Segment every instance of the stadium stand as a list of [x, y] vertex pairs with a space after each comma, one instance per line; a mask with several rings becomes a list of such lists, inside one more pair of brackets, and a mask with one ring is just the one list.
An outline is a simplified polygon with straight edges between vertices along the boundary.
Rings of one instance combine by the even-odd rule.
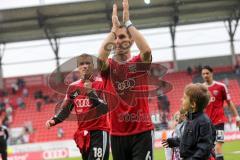
[[[36, 111], [34, 92], [40, 88], [42, 89], [43, 93], [52, 94], [52, 91], [46, 86], [36, 86], [29, 88], [29, 97], [24, 98], [24, 102], [26, 103], [26, 109], [22, 109], [15, 106], [14, 115], [18, 115], [13, 117], [13, 121], [11, 125], [11, 128], [19, 127], [23, 126], [25, 122], [31, 122], [33, 127], [33, 132], [30, 136], [30, 142], [42, 142], [54, 140], [59, 140], [57, 136], [57, 131], [58, 127], [60, 127], [62, 127], [64, 131], [64, 135], [62, 139], [71, 139], [73, 135], [77, 128], [76, 121], [70, 121], [60, 124], [56, 127], [52, 128], [48, 131], [45, 127], [45, 124], [46, 120], [53, 116], [55, 112], [55, 104], [43, 104], [42, 108], [40, 112]], [[15, 102], [17, 98], [22, 93], [18, 93], [18, 94], [11, 96], [13, 102]]]
[[175, 73], [170, 73], [166, 75], [163, 79], [169, 82], [173, 85], [173, 90], [166, 94], [169, 98], [170, 104], [170, 112], [172, 113], [176, 112], [179, 108], [181, 103], [181, 100], [183, 92], [185, 85], [191, 83], [192, 81], [192, 77], [186, 74], [188, 73], [184, 72], [179, 72]]
[[[51, 90], [46, 84], [36, 85], [31, 85], [28, 87], [29, 91], [29, 97], [24, 97], [24, 101], [26, 104], [26, 109], [21, 109], [15, 105], [13, 113], [13, 121], [10, 126], [12, 128], [23, 127], [25, 123], [31, 121], [33, 128], [33, 133], [30, 134], [30, 142], [42, 142], [59, 140], [57, 133], [58, 127], [63, 128], [64, 136], [60, 139], [72, 139], [74, 133], [77, 128], [77, 124], [76, 121], [66, 121], [56, 127], [54, 127], [49, 130], [46, 129], [44, 123], [45, 125], [46, 120], [53, 116], [55, 112], [55, 108], [56, 108], [54, 103], [47, 104], [43, 104], [40, 113], [36, 109], [36, 101], [34, 95], [34, 93], [40, 89], [41, 89], [44, 95], [51, 95], [55, 93]], [[192, 82], [192, 81], [196, 81], [196, 77], [193, 78], [192, 76], [187, 74], [186, 72], [182, 71], [183, 72], [168, 73], [162, 78], [173, 85], [173, 89], [166, 94], [170, 102], [170, 113], [169, 117], [180, 108], [182, 95], [185, 85]], [[240, 94], [239, 96], [240, 88], [239, 83], [237, 79], [233, 75], [229, 81], [229, 88], [233, 101], [237, 105], [239, 105]], [[152, 114], [159, 112], [157, 106], [158, 101], [156, 97], [150, 100], [151, 107], [150, 110]], [[222, 68], [223, 73], [221, 73], [221, 69], [217, 69], [218, 74], [217, 77], [224, 77], [222, 74], [226, 75], [227, 73], [232, 74], [231, 68], [227, 67]], [[19, 92], [16, 94], [11, 96], [11, 101], [16, 103], [17, 98], [23, 93]], [[199, 76], [197, 79], [199, 80]]]

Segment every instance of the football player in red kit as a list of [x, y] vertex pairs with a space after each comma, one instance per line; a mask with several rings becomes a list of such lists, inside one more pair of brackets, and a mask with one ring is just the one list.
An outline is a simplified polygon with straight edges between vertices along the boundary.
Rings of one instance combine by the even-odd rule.
[[[113, 4], [112, 29], [103, 42], [99, 52], [99, 60], [101, 68], [101, 74], [105, 88], [104, 89], [113, 93], [119, 99], [118, 104], [112, 103], [111, 98], [106, 97], [108, 106], [110, 109], [109, 116], [110, 114], [110, 124], [111, 146], [113, 157], [114, 160], [149, 160], [153, 159], [153, 130], [154, 128], [149, 114], [148, 97], [146, 96], [139, 96], [139, 92], [147, 92], [147, 71], [145, 70], [138, 71], [138, 66], [140, 63], [151, 64], [151, 50], [148, 44], [140, 32], [134, 27], [129, 18], [129, 9], [128, 0], [123, 0], [123, 21], [125, 25], [120, 25], [117, 14], [117, 5]], [[131, 58], [130, 46], [135, 42], [140, 52], [137, 56]], [[113, 58], [109, 58], [110, 52], [114, 52]], [[109, 50], [109, 44], [112, 45], [113, 51]]]
[[223, 160], [222, 143], [223, 145], [224, 139], [224, 123], [226, 120], [226, 118], [224, 114], [224, 101], [226, 101], [228, 106], [232, 112], [235, 117], [236, 115], [237, 124], [239, 127], [240, 119], [238, 113], [232, 101], [226, 85], [220, 82], [215, 81], [213, 78], [213, 69], [209, 66], [204, 66], [201, 72], [204, 83], [208, 88], [209, 91], [211, 95], [210, 101], [205, 111], [207, 115], [208, 115], [216, 129], [216, 156], [217, 160]]
[[62, 104], [62, 108], [59, 113], [52, 118], [46, 122], [46, 127], [49, 128], [65, 120], [70, 114], [73, 108], [76, 114], [78, 123], [78, 129], [74, 135], [74, 139], [82, 155], [83, 160], [100, 160], [98, 159], [108, 160], [109, 156], [109, 140], [108, 136], [109, 128], [107, 117], [106, 115], [107, 111], [107, 105], [99, 98], [103, 87], [101, 78], [93, 76], [93, 72], [94, 66], [93, 59], [90, 55], [86, 54], [82, 54], [77, 58], [77, 62], [78, 68], [80, 75], [80, 80], [76, 81], [69, 85], [65, 98]]

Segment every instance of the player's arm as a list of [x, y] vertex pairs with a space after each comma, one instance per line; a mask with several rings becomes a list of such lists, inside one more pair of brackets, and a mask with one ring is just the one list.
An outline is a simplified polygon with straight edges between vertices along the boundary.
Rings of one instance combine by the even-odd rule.
[[227, 100], [226, 102], [228, 106], [228, 107], [231, 111], [234, 117], [235, 116], [236, 117], [237, 125], [238, 126], [240, 126], [240, 118], [237, 110], [234, 104], [231, 100]]
[[140, 51], [140, 56], [142, 61], [145, 62], [151, 62], [151, 51], [150, 47], [147, 42], [143, 36], [132, 24], [129, 17], [129, 7], [128, 0], [123, 0], [123, 21], [128, 30], [137, 46]]
[[[52, 118], [45, 123], [47, 124], [45, 124], [48, 129], [51, 127], [56, 125], [64, 121], [70, 114], [74, 106], [73, 99], [74, 101], [74, 97], [75, 99], [79, 93], [79, 90], [76, 89], [76, 90], [70, 93], [70, 95], [67, 91], [67, 94], [60, 106], [61, 110]], [[69, 88], [68, 90], [70, 90]]]
[[74, 106], [72, 102], [68, 100], [64, 99], [64, 101], [62, 103], [60, 108], [62, 108], [58, 114], [57, 114], [52, 118], [46, 122], [46, 126], [49, 130], [49, 128], [58, 124], [64, 121], [70, 114]]
[[234, 104], [231, 100], [227, 100], [226, 102], [229, 108], [233, 114], [233, 116], [239, 116], [239, 115], [236, 108]]
[[224, 93], [226, 102], [228, 107], [231, 111], [234, 117], [235, 115], [237, 122], [237, 126], [240, 126], [240, 118], [236, 108], [230, 97], [230, 95], [226, 86], [224, 88]]
[[74, 106], [75, 105], [71, 102], [73, 101], [70, 101], [65, 103], [67, 105], [64, 105], [60, 108], [62, 108], [59, 113], [52, 118], [55, 122], [55, 125], [58, 125], [56, 124], [63, 122], [66, 118], [67, 120], [67, 118], [70, 114]]
[[115, 4], [113, 5], [112, 20], [112, 28], [110, 33], [108, 33], [107, 37], [106, 37], [101, 45], [100, 49], [99, 50], [99, 57], [98, 55], [99, 62], [99, 66], [100, 70], [106, 70], [108, 67], [109, 66], [108, 59], [109, 56], [111, 51], [111, 46], [114, 46], [115, 44], [114, 42], [116, 38], [116, 32], [118, 28], [120, 25], [120, 23], [118, 19], [117, 12], [117, 5]]

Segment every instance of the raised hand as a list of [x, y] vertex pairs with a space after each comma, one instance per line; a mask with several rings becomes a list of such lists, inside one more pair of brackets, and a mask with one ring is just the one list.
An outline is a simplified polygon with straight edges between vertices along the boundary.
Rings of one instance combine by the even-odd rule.
[[112, 20], [112, 32], [116, 32], [116, 31], [120, 25], [120, 24], [117, 13], [117, 5], [115, 4], [113, 5]]
[[124, 23], [129, 20], [129, 7], [128, 0], [123, 0], [122, 4], [123, 6], [123, 21]]
[[50, 129], [54, 124], [55, 126], [55, 121], [52, 119], [51, 119], [47, 121], [45, 125], [47, 129]]

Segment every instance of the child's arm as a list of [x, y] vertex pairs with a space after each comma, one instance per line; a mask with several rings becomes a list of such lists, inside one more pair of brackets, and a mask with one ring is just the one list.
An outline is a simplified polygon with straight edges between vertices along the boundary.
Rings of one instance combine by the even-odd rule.
[[168, 138], [167, 140], [169, 147], [172, 147], [170, 148], [175, 147], [179, 147], [180, 145], [180, 139], [176, 137], [177, 138]]
[[178, 147], [180, 146], [180, 139], [178, 138], [169, 138], [166, 140], [162, 140], [162, 143], [165, 148], [171, 147], [169, 148]]

